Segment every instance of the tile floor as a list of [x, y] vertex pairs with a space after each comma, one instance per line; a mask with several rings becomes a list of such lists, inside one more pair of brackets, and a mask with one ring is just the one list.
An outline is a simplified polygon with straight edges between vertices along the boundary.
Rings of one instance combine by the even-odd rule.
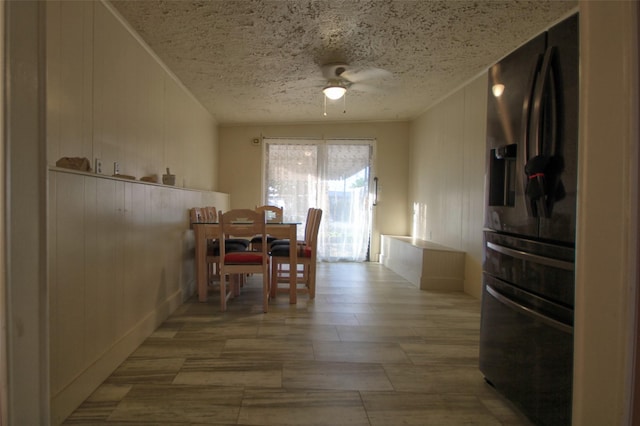
[[212, 291], [208, 303], [198, 303], [195, 298], [182, 306], [155, 331], [66, 421], [65, 425], [183, 425], [206, 424], [239, 425], [439, 425], [531, 425], [516, 409], [485, 383], [478, 369], [479, 301], [462, 293], [423, 292], [379, 263], [318, 265], [317, 299], [310, 301], [306, 295], [299, 296], [297, 305], [290, 305], [285, 293], [271, 301], [269, 314], [262, 314], [259, 277], [252, 277], [240, 297], [230, 301], [228, 313], [220, 314], [217, 295]]

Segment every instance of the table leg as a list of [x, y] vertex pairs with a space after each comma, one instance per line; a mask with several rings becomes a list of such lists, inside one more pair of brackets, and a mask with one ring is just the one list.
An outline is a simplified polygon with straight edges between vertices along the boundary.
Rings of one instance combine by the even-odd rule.
[[297, 304], [297, 239], [296, 225], [290, 227], [290, 234], [289, 238], [290, 244], [289, 256], [290, 256], [289, 272], [289, 276], [290, 304]]
[[206, 256], [206, 238], [204, 226], [196, 226], [194, 228], [195, 240], [195, 271], [198, 294], [198, 300], [202, 303], [207, 301], [208, 292]]

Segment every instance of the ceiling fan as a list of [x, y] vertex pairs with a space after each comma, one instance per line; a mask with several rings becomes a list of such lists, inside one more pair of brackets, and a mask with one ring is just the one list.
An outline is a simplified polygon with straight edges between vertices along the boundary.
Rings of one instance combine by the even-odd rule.
[[324, 64], [321, 68], [323, 76], [327, 81], [322, 90], [326, 98], [333, 100], [341, 99], [349, 88], [349, 90], [371, 91], [375, 88], [362, 82], [370, 80], [374, 80], [392, 76], [391, 72], [380, 68], [371, 67], [365, 68], [353, 67], [345, 63], [340, 62]]

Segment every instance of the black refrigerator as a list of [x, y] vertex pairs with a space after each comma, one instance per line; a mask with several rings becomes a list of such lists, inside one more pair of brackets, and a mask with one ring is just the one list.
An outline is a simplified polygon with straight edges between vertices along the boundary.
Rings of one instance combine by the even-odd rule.
[[486, 200], [483, 267], [483, 286], [479, 365], [486, 381], [510, 400], [537, 425], [571, 425], [573, 363], [574, 271], [576, 214], [578, 114], [578, 15], [573, 15], [530, 41], [490, 68], [488, 90], [486, 171]]

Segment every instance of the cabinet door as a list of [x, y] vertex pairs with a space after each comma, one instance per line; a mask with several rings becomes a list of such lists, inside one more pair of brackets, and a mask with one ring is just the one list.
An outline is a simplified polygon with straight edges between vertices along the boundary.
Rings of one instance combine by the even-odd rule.
[[153, 265], [148, 265], [146, 247], [149, 225], [146, 219], [148, 215], [146, 208], [147, 201], [144, 190], [148, 186], [125, 182], [124, 186], [123, 245], [123, 274], [122, 278], [123, 288], [123, 309], [121, 314], [127, 327], [132, 327], [140, 321], [154, 306], [154, 297], [151, 291], [151, 286], [145, 275], [145, 270]]
[[83, 236], [85, 231], [84, 202], [85, 204], [84, 190], [85, 178], [77, 175], [60, 173], [55, 180], [55, 196], [49, 210], [54, 211], [55, 221], [53, 227], [55, 246], [50, 254], [50, 262], [56, 264], [50, 269], [51, 343], [51, 369], [52, 391], [57, 392], [75, 377], [80, 368], [86, 364], [85, 347], [85, 308], [84, 304], [85, 292], [85, 241]]
[[87, 178], [85, 211], [86, 229], [86, 262], [85, 301], [86, 316], [85, 327], [88, 356], [90, 360], [97, 358], [109, 348], [117, 338], [118, 295], [121, 291], [122, 286], [118, 277], [121, 272], [121, 264], [118, 255], [121, 251], [122, 235], [119, 228], [121, 214], [120, 209], [122, 200], [117, 198], [117, 186], [122, 183], [112, 180]]

